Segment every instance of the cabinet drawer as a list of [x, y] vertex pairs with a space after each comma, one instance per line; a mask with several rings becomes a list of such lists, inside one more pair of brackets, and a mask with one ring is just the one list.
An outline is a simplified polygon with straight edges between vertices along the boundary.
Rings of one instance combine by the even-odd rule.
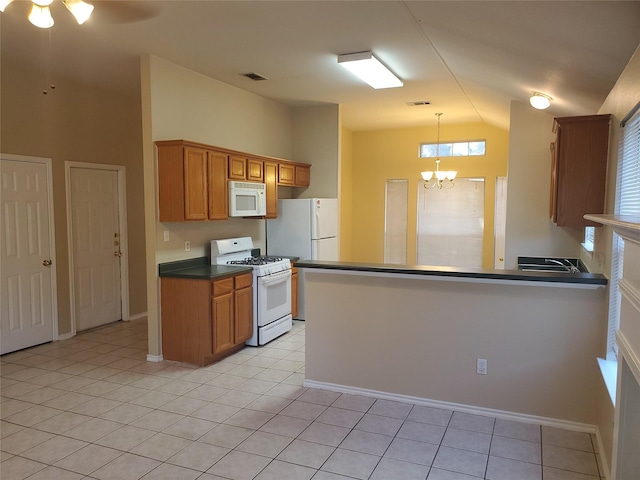
[[233, 277], [232, 277], [221, 280], [213, 281], [212, 284], [212, 295], [215, 297], [233, 292], [234, 284]]
[[252, 278], [253, 278], [251, 273], [240, 275], [234, 277], [235, 283], [235, 288], [236, 290], [251, 286], [252, 284]]

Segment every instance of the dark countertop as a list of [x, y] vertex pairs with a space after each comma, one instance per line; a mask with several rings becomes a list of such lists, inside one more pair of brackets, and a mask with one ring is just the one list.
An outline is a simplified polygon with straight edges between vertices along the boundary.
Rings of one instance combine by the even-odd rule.
[[164, 277], [209, 280], [222, 278], [247, 273], [252, 273], [252, 266], [234, 265], [211, 265], [209, 257], [199, 257], [197, 258], [164, 263], [158, 265], [159, 276]]
[[380, 273], [426, 276], [516, 281], [576, 284], [591, 285], [607, 285], [608, 281], [604, 275], [588, 273], [574, 273], [541, 272], [510, 270], [496, 270], [467, 268], [439, 267], [416, 265], [375, 264], [352, 262], [318, 261], [302, 260], [296, 262], [296, 267], [301, 268], [338, 270], [345, 271], [375, 272]]

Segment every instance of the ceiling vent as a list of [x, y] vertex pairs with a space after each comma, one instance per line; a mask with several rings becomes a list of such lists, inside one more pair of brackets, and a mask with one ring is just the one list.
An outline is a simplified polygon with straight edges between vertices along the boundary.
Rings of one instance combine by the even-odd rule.
[[254, 72], [252, 72], [248, 73], [240, 74], [252, 80], [257, 81], [268, 80], [268, 78]]
[[422, 101], [406, 102], [407, 106], [419, 106], [430, 105], [431, 103], [430, 101], [424, 100]]

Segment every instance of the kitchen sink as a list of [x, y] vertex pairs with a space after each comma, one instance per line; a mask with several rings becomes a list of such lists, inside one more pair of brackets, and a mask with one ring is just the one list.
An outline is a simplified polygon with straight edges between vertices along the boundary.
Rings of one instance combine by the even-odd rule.
[[571, 273], [588, 273], [588, 271], [580, 259], [575, 259], [548, 257], [518, 257], [518, 270], [536, 272], [552, 272], [568, 274]]

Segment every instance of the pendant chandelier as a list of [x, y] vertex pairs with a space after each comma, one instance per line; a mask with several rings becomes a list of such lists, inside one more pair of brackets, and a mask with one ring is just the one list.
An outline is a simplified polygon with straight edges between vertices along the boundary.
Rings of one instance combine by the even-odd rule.
[[435, 161], [436, 167], [435, 171], [425, 171], [421, 172], [422, 177], [425, 181], [424, 186], [427, 190], [436, 187], [439, 189], [446, 188], [452, 188], [454, 185], [454, 180], [457, 174], [457, 171], [440, 171], [439, 168], [440, 160], [439, 156], [440, 142], [440, 117], [443, 113], [436, 113], [437, 119], [437, 132], [436, 155], [436, 159]]
[[[28, 18], [31, 23], [37, 27], [45, 29], [54, 26], [54, 21], [49, 6], [55, 0], [32, 0], [32, 8]], [[74, 16], [79, 24], [83, 24], [90, 16], [94, 8], [93, 6], [81, 0], [60, 0], [65, 6]], [[2, 12], [14, 0], [0, 0], [0, 12]]]

